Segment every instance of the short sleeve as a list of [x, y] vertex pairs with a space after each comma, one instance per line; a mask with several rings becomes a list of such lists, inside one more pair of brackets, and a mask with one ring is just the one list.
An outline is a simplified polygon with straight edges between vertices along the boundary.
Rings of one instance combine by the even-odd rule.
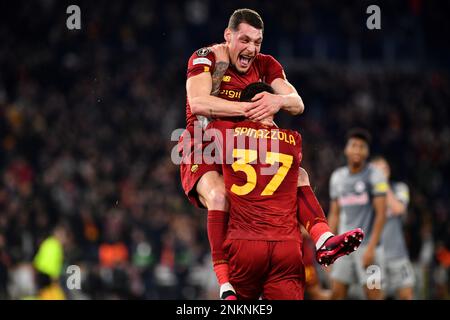
[[408, 186], [405, 183], [399, 182], [397, 183], [396, 183], [393, 189], [395, 189], [393, 191], [396, 198], [404, 204], [407, 205], [409, 204], [410, 195]]
[[373, 167], [370, 167], [371, 169], [369, 180], [371, 187], [371, 192], [372, 196], [385, 195], [388, 189], [388, 185], [387, 180], [385, 176], [382, 171], [377, 168]]
[[209, 48], [205, 47], [198, 50], [192, 54], [188, 62], [187, 74], [187, 78], [192, 77], [204, 72], [210, 72], [214, 69], [215, 63], [215, 56], [213, 52]]
[[264, 58], [264, 81], [269, 84], [271, 84], [275, 79], [280, 78], [285, 80], [286, 78], [284, 70], [280, 63], [273, 57], [269, 55], [265, 55]]

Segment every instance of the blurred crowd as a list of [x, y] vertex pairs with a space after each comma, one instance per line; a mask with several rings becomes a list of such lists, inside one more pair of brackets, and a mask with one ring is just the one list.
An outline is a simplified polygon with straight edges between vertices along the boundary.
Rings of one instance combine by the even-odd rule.
[[[66, 28], [66, 2], [52, 0], [0, 3], [0, 242], [0, 298], [21, 298], [38, 295], [40, 284], [31, 266], [41, 243], [54, 233], [55, 225], [64, 230], [64, 262], [59, 279], [62, 289], [69, 275], [65, 271], [70, 264], [81, 267], [81, 290], [65, 290], [66, 297], [72, 299], [215, 299], [217, 294], [205, 228], [205, 212], [193, 208], [185, 198], [180, 184], [178, 168], [170, 159], [175, 142], [170, 139], [172, 131], [185, 125], [185, 77], [187, 60], [195, 49], [222, 40], [222, 32], [232, 11], [243, 5], [237, 1], [214, 2], [205, 0], [176, 1], [80, 2], [82, 29], [70, 31]], [[406, 182], [411, 190], [411, 202], [405, 226], [408, 248], [418, 276], [417, 298], [449, 298], [450, 202], [450, 135], [449, 118], [450, 88], [448, 68], [449, 44], [443, 37], [450, 25], [438, 3], [411, 0], [382, 3], [382, 30], [369, 32], [365, 27], [365, 1], [351, 1], [345, 6], [333, 1], [290, 1], [283, 7], [272, 1], [250, 1], [244, 5], [259, 10], [266, 24], [263, 52], [270, 53], [284, 63], [287, 75], [305, 100], [306, 112], [297, 118], [279, 114], [276, 121], [281, 126], [298, 130], [303, 134], [304, 165], [309, 172], [315, 190], [326, 212], [328, 207], [328, 180], [332, 170], [345, 163], [342, 154], [345, 131], [356, 125], [368, 127], [374, 136], [372, 152], [386, 156], [392, 166], [394, 179]]]

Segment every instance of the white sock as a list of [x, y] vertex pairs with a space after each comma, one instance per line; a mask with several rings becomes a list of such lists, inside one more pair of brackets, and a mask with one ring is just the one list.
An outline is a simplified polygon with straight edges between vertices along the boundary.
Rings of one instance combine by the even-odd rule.
[[326, 231], [328, 232], [325, 232], [321, 235], [316, 243], [316, 250], [320, 249], [325, 242], [331, 237], [335, 235], [334, 234], [330, 232]]
[[220, 286], [220, 297], [222, 297], [222, 294], [227, 291], [233, 291], [235, 294], [235, 291], [231, 284], [228, 282], [225, 283]]

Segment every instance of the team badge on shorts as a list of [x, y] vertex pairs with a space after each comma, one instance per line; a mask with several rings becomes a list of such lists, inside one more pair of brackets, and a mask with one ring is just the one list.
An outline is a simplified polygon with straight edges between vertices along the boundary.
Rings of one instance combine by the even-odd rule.
[[195, 164], [191, 166], [191, 172], [194, 173], [198, 170], [199, 166], [196, 164]]
[[205, 47], [203, 48], [202, 48], [198, 50], [197, 50], [196, 54], [198, 55], [196, 56], [202, 57], [206, 56], [212, 51], [209, 48]]

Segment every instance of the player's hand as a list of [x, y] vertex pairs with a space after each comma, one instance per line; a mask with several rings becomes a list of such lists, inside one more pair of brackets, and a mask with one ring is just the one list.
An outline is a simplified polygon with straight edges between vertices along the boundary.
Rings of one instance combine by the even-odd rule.
[[229, 64], [229, 53], [227, 44], [223, 43], [221, 44], [216, 44], [211, 47], [212, 52], [215, 54], [216, 63], [219, 62], [224, 62], [228, 64]]
[[375, 257], [375, 250], [374, 248], [369, 246], [365, 251], [362, 257], [362, 264], [365, 269], [369, 267], [369, 266], [373, 264]]
[[252, 103], [245, 108], [246, 113], [245, 115], [248, 119], [259, 121], [277, 113], [280, 109], [282, 105], [282, 97], [278, 95], [266, 92], [262, 92], [255, 95], [252, 100]]

